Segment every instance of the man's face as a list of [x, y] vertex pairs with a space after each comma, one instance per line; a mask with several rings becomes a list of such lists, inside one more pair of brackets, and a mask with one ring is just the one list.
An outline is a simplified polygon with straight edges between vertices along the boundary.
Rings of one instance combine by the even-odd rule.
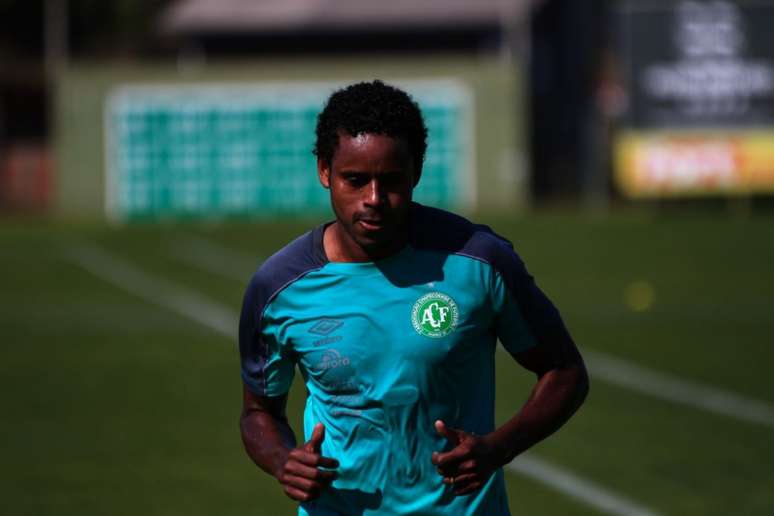
[[318, 160], [318, 170], [320, 181], [324, 187], [330, 190], [331, 203], [337, 218], [342, 246], [357, 257], [359, 249], [373, 259], [386, 256], [398, 250], [405, 244], [408, 233], [408, 216], [411, 204], [415, 173], [415, 167], [406, 142], [401, 138], [369, 133], [352, 136], [340, 132], [338, 145], [330, 164]]

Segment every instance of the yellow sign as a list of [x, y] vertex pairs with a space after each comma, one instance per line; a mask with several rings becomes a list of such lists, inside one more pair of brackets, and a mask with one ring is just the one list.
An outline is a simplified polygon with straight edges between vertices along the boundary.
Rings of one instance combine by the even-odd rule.
[[625, 131], [618, 135], [614, 147], [615, 178], [618, 187], [625, 196], [635, 198], [669, 197], [692, 195], [730, 194], [746, 194], [760, 192], [774, 192], [774, 130], [768, 131], [724, 131], [720, 132], [700, 131]]

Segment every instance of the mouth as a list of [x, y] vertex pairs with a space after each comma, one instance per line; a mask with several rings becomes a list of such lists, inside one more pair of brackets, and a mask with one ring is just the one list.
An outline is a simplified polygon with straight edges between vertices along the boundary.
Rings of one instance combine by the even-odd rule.
[[385, 219], [359, 219], [357, 222], [361, 227], [367, 231], [379, 231], [384, 229], [385, 225]]

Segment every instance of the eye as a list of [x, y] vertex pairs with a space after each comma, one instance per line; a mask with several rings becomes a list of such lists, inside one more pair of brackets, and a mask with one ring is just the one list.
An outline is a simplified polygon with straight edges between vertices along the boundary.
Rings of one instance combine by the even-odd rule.
[[345, 183], [349, 186], [353, 187], [358, 188], [365, 186], [371, 180], [368, 176], [361, 174], [343, 174], [343, 179]]
[[394, 188], [402, 185], [406, 180], [406, 175], [402, 173], [398, 172], [390, 172], [392, 173], [385, 174], [381, 177], [381, 181], [385, 188]]

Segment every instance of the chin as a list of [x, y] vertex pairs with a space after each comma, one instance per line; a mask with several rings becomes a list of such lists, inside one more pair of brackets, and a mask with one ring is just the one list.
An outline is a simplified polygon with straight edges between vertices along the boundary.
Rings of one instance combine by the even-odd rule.
[[385, 249], [389, 244], [389, 240], [371, 238], [365, 237], [361, 237], [356, 240], [357, 244], [362, 248], [367, 251]]
[[364, 250], [370, 254], [379, 252], [389, 248], [392, 242], [391, 238], [378, 237], [378, 238], [362, 236], [356, 240], [357, 244]]

